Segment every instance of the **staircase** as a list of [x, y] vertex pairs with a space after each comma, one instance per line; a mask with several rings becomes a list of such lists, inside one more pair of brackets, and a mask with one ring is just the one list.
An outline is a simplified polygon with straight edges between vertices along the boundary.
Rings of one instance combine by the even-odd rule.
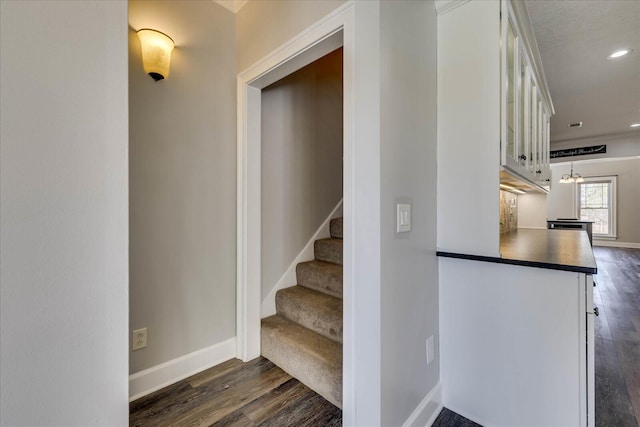
[[296, 268], [297, 286], [279, 290], [276, 295], [276, 314], [262, 320], [261, 337], [262, 355], [336, 406], [342, 408], [342, 255], [343, 251], [342, 232], [343, 218], [331, 219], [330, 226], [331, 238], [316, 240], [314, 246], [315, 260], [297, 264]]

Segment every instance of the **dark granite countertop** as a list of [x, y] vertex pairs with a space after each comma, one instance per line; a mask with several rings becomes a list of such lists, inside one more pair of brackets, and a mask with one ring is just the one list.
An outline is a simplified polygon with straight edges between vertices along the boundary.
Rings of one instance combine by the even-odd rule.
[[559, 270], [579, 272], [590, 274], [597, 274], [597, 268], [591, 245], [585, 231], [573, 230], [518, 229], [512, 232], [501, 234], [500, 249], [501, 257], [474, 255], [442, 251], [437, 252], [438, 256], [466, 259], [489, 262], [510, 264]]

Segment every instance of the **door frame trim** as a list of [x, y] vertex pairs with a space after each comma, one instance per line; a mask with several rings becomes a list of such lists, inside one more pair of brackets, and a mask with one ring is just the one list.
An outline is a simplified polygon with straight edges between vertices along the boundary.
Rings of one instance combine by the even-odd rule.
[[237, 77], [237, 250], [236, 349], [237, 357], [245, 362], [260, 356], [261, 287], [261, 89], [325, 55], [339, 46], [343, 46], [343, 170], [344, 176], [343, 193], [344, 207], [343, 272], [343, 315], [344, 321], [343, 344], [343, 409], [348, 420], [350, 414], [355, 414], [355, 380], [353, 358], [353, 321], [354, 305], [351, 291], [353, 270], [352, 265], [355, 253], [351, 230], [354, 195], [354, 71], [355, 67], [354, 2], [348, 1], [292, 39], [241, 73]]

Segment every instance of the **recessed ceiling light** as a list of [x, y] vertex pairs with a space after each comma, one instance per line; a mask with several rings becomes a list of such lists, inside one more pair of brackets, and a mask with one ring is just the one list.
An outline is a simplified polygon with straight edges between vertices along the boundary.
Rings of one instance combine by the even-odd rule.
[[631, 127], [640, 127], [640, 123], [634, 123], [629, 126]]
[[628, 54], [633, 50], [630, 49], [623, 49], [615, 51], [608, 56], [607, 59], [613, 59], [618, 58], [624, 56]]

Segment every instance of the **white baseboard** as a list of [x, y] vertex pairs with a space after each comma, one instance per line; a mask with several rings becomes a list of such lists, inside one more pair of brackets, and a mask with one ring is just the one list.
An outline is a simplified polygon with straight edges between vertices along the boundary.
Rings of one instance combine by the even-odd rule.
[[209, 347], [199, 350], [136, 373], [129, 376], [129, 400], [130, 402], [209, 368], [236, 357], [236, 337], [232, 338]]
[[593, 241], [593, 246], [611, 247], [630, 248], [640, 249], [640, 243], [612, 241], [595, 239], [595, 237]]
[[409, 417], [404, 423], [402, 427], [428, 427], [433, 424], [443, 408], [443, 402], [442, 385], [439, 381], [420, 403]]
[[296, 257], [279, 280], [275, 286], [264, 298], [261, 305], [261, 318], [263, 318], [276, 314], [275, 297], [278, 290], [296, 285], [297, 281], [296, 276], [296, 267], [299, 262], [314, 260], [314, 244], [316, 240], [330, 237], [330, 219], [342, 216], [342, 199], [341, 199], [319, 228], [316, 231], [301, 251]]

